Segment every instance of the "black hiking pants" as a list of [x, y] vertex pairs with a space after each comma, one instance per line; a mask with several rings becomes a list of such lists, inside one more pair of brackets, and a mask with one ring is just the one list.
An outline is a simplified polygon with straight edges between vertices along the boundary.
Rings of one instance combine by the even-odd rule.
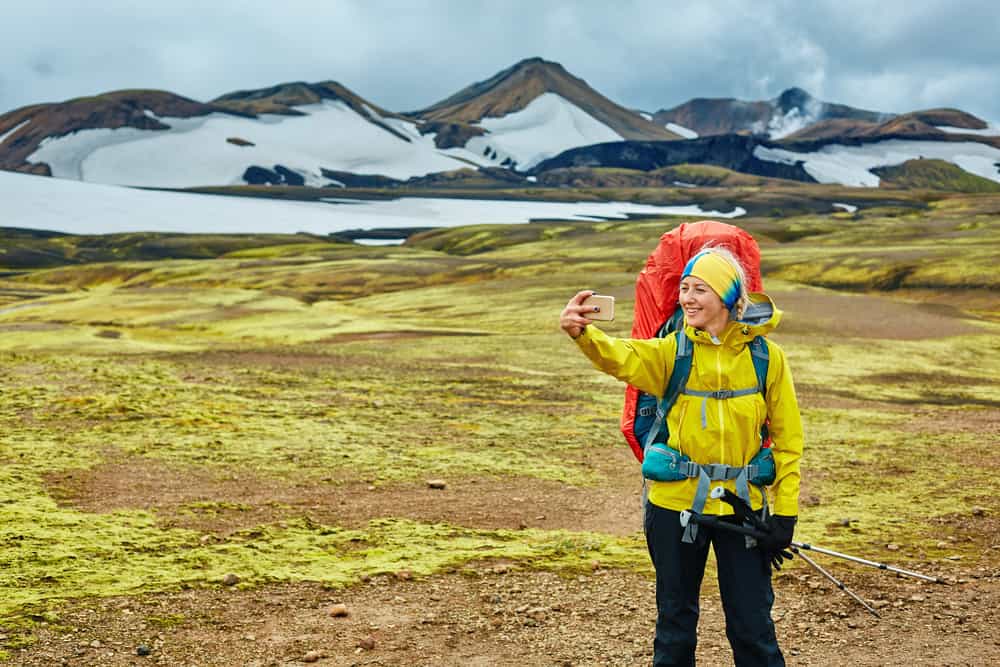
[[784, 666], [785, 662], [777, 643], [770, 611], [774, 600], [769, 563], [760, 548], [746, 549], [744, 535], [700, 525], [698, 538], [694, 544], [683, 543], [678, 512], [645, 503], [645, 529], [647, 544], [656, 574], [657, 617], [653, 661], [654, 666], [695, 666], [700, 591], [710, 542], [716, 555], [720, 593], [726, 620], [726, 631], [737, 667], [763, 667]]

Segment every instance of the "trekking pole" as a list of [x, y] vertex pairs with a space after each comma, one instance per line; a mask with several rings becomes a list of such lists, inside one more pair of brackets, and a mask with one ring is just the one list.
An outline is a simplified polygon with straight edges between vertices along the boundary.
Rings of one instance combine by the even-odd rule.
[[[715, 527], [760, 539], [766, 535], [766, 530], [721, 521], [716, 517], [708, 517], [687, 510], [680, 513], [680, 524], [685, 527], [692, 521], [700, 525]], [[876, 610], [820, 565], [797, 549], [793, 544], [791, 550], [835, 585], [850, 596], [876, 617], [881, 618]], [[725, 492], [735, 500], [731, 501], [716, 489], [711, 494], [716, 498], [722, 498], [733, 505], [735, 515], [739, 518], [746, 513], [747, 503], [729, 491]], [[763, 521], [750, 510], [755, 526], [764, 526]]]
[[793, 546], [791, 550], [820, 573], [841, 590], [848, 594], [856, 601], [877, 618], [881, 618], [878, 612], [860, 597], [852, 591], [843, 583], [837, 579], [829, 572], [797, 548]]
[[[805, 558], [798, 550], [808, 550], [844, 559], [869, 566], [935, 583], [945, 583], [939, 578], [876, 562], [811, 545], [807, 543], [792, 541], [791, 546], [797, 548], [792, 550]], [[721, 499], [729, 504], [734, 508], [734, 512], [739, 518], [752, 521], [757, 528], [767, 530], [762, 521], [752, 510], [745, 501], [731, 491], [722, 487], [717, 487], [711, 491], [711, 497]]]
[[815, 546], [807, 543], [802, 543], [794, 541], [790, 544], [794, 547], [844, 559], [853, 562], [870, 566], [882, 570], [888, 571], [934, 583], [945, 583], [941, 578], [935, 577], [873, 561], [845, 554]]

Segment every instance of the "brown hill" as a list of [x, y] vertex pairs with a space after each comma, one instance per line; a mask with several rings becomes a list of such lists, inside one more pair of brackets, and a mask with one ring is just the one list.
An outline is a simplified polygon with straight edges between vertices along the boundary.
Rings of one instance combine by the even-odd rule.
[[773, 112], [771, 105], [766, 102], [749, 102], [728, 98], [696, 98], [669, 110], [660, 110], [653, 114], [653, 122], [662, 125], [673, 123], [697, 132], [699, 136], [715, 135], [735, 133], [747, 133], [756, 126], [764, 129]]
[[907, 115], [930, 125], [939, 126], [945, 126], [975, 130], [982, 130], [988, 127], [987, 123], [974, 115], [952, 108], [938, 108], [913, 112]]
[[799, 131], [784, 137], [785, 141], [805, 141], [864, 136], [879, 125], [865, 120], [842, 119], [832, 119], [819, 121]]
[[50, 175], [50, 167], [43, 163], [28, 163], [27, 159], [45, 138], [62, 136], [85, 129], [133, 127], [138, 129], [157, 130], [169, 128], [156, 117], [191, 117], [204, 115], [221, 109], [165, 91], [153, 90], [123, 90], [90, 97], [77, 98], [60, 103], [35, 105], [14, 110], [0, 116], [0, 135], [6, 135], [0, 146], [0, 169]]
[[484, 81], [478, 82], [431, 106], [408, 114], [429, 121], [439, 121], [474, 127], [481, 119], [501, 117], [522, 110], [535, 99], [545, 93], [555, 93], [614, 130], [627, 140], [675, 140], [679, 136], [647, 120], [636, 113], [614, 103], [593, 89], [583, 80], [573, 76], [559, 64], [536, 58], [524, 60]]
[[949, 142], [978, 142], [1000, 148], [1000, 137], [956, 132], [945, 132], [938, 127], [944, 126], [976, 130], [988, 127], [986, 122], [971, 114], [955, 109], [932, 109], [902, 114], [879, 124], [858, 120], [841, 119], [821, 121], [783, 138], [780, 143], [796, 145], [802, 149], [844, 140], [848, 143], [865, 143], [890, 139], [904, 139]]
[[783, 118], [794, 117], [798, 122], [813, 123], [826, 120], [841, 119], [877, 123], [884, 121], [892, 115], [818, 100], [802, 89], [793, 87], [784, 91], [776, 98], [770, 100], [746, 101], [730, 98], [696, 98], [676, 107], [656, 112], [653, 116], [653, 121], [660, 124], [674, 123], [695, 131], [701, 136], [724, 134], [765, 134], [781, 124]]

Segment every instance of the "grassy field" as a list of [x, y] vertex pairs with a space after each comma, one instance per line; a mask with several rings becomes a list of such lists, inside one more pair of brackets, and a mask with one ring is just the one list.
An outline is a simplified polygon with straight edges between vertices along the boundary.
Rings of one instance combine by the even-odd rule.
[[[638, 471], [616, 429], [622, 387], [595, 372], [557, 327], [557, 313], [576, 290], [589, 287], [618, 297], [620, 318], [606, 329], [623, 336], [629, 331], [634, 278], [659, 236], [680, 219], [633, 222], [586, 222], [467, 227], [420, 234], [401, 247], [364, 247], [315, 239], [173, 241], [211, 258], [94, 261], [9, 274], [0, 286], [0, 357], [4, 370], [0, 421], [0, 657], [27, 661], [42, 639], [76, 631], [62, 615], [72, 601], [220, 589], [224, 575], [237, 573], [241, 590], [308, 580], [339, 591], [384, 574], [445, 575], [490, 562], [575, 576], [600, 567], [650, 576], [637, 513]], [[875, 207], [851, 213], [741, 219], [761, 242], [766, 286], [787, 316], [774, 337], [786, 348], [796, 377], [807, 433], [800, 535], [806, 540], [919, 569], [997, 568], [1000, 556], [987, 545], [997, 512], [996, 446], [1000, 429], [999, 195], [939, 195], [922, 208]], [[426, 487], [432, 478], [446, 482], [445, 492]]]

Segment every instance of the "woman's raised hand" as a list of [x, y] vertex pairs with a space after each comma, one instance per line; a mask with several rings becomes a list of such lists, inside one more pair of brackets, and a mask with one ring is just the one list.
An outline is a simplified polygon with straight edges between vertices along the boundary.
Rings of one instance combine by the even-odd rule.
[[563, 330], [573, 338], [577, 338], [591, 321], [583, 314], [596, 311], [596, 307], [592, 306], [582, 306], [583, 301], [596, 293], [591, 290], [582, 290], [570, 299], [560, 316], [560, 325]]

